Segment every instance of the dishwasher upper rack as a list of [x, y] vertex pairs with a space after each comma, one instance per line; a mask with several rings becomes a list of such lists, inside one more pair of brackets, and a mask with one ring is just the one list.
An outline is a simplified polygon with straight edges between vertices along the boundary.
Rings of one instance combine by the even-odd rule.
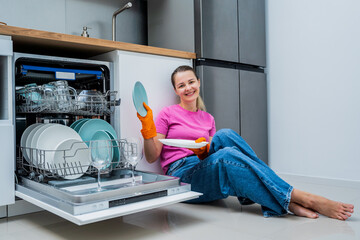
[[[87, 90], [78, 90], [65, 95], [66, 94], [58, 94], [56, 97], [45, 90], [41, 86], [37, 86], [29, 90], [25, 88], [16, 91], [16, 111], [19, 113], [61, 113], [65, 113], [74, 115], [91, 116], [99, 116], [110, 115], [114, 112], [114, 107], [120, 105], [120, 99], [116, 99], [117, 91], [107, 91], [106, 93], [102, 93], [95, 91], [91, 91], [97, 94], [89, 95], [83, 95], [82, 92], [92, 92]], [[80, 91], [80, 95], [76, 93]]]
[[[91, 165], [90, 159], [90, 155], [88, 156], [89, 160], [87, 161], [67, 161], [83, 151], [88, 150], [88, 147], [84, 148], [84, 142], [87, 146], [89, 142], [78, 141], [71, 144], [69, 148], [65, 150], [43, 150], [35, 148], [30, 148], [17, 146], [18, 150], [18, 155], [16, 163], [17, 165], [17, 174], [24, 175], [31, 179], [35, 179], [36, 181], [41, 182], [46, 178], [57, 179], [65, 179], [71, 176], [77, 176], [85, 174], [90, 175], [94, 175], [99, 171]], [[136, 143], [130, 142], [126, 139], [121, 139], [113, 140], [108, 140], [111, 144], [113, 151], [118, 150], [119, 155], [118, 159], [112, 158], [112, 161], [105, 167], [101, 169], [101, 172], [108, 173], [116, 169], [133, 168], [128, 160], [131, 155], [138, 154], [133, 151], [139, 150], [133, 145]], [[51, 159], [46, 159], [46, 156], [54, 156], [54, 153], [60, 154], [62, 161], [56, 164], [52, 163]], [[24, 151], [27, 151], [28, 155], [26, 160], [24, 156]], [[143, 156], [142, 151], [141, 153], [139, 162]]]

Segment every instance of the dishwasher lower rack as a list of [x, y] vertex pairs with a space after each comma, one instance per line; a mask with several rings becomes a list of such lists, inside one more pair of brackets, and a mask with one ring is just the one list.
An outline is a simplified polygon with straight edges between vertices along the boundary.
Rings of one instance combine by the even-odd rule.
[[16, 186], [16, 191], [41, 201], [51, 206], [73, 215], [80, 215], [139, 202], [154, 199], [185, 193], [191, 191], [191, 186], [180, 182], [179, 178], [170, 176], [138, 171], [134, 172], [135, 183], [129, 170], [121, 169], [113, 170], [110, 175], [102, 179], [103, 186], [101, 192], [97, 191], [97, 186], [95, 178], [92, 181], [85, 183], [79, 179], [71, 181], [56, 181], [45, 183], [41, 183], [22, 177], [19, 178], [19, 182]]
[[[41, 182], [45, 182], [52, 179], [52, 180], [77, 179], [84, 175], [87, 176], [95, 175], [99, 171], [91, 165], [90, 156], [88, 153], [84, 154], [84, 151], [88, 151], [89, 142], [83, 142], [80, 141], [72, 143], [66, 150], [45, 150], [34, 148], [22, 147], [18, 146], [18, 152], [16, 164], [17, 166], [17, 175], [26, 177]], [[129, 159], [133, 155], [138, 153], [134, 151], [141, 151], [133, 144], [136, 144], [125, 139], [119, 139], [115, 140], [108, 140], [113, 150], [114, 156], [109, 164], [100, 170], [102, 174], [105, 173], [110, 173], [111, 171], [119, 169], [132, 168]], [[58, 160], [54, 162], [54, 156]]]

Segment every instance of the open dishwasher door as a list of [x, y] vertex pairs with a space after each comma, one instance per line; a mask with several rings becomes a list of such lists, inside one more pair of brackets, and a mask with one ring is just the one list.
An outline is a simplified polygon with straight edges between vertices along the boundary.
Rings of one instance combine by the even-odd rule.
[[134, 178], [130, 176], [129, 170], [119, 169], [112, 172], [111, 176], [102, 179], [103, 190], [100, 192], [96, 192], [96, 184], [92, 179], [84, 178], [72, 182], [56, 181], [52, 183], [41, 183], [25, 178], [20, 178], [19, 182], [16, 186], [16, 196], [72, 222], [78, 225], [83, 225], [156, 208], [188, 200], [196, 198], [203, 194], [191, 191], [190, 185], [181, 183], [178, 178], [151, 173], [135, 171]]
[[[26, 201], [66, 219], [76, 224], [81, 225], [130, 214], [163, 206], [196, 198], [202, 194], [196, 192], [192, 192], [190, 184], [181, 183], [178, 177], [169, 176], [135, 170], [126, 160], [138, 151], [131, 141], [120, 139], [111, 141], [110, 148], [119, 151], [120, 156], [114, 153], [111, 157], [112, 161], [103, 168], [98, 169], [91, 165], [86, 165], [90, 162], [70, 161], [74, 159], [87, 159], [89, 154], [84, 156], [83, 152], [89, 153], [98, 152], [104, 149], [87, 147], [86, 142], [77, 142], [67, 149], [47, 150], [20, 147], [17, 163], [17, 181], [15, 194]], [[54, 154], [56, 160], [62, 160], [58, 163], [51, 163], [46, 157]], [[49, 129], [60, 126], [55, 124], [51, 125], [41, 124]], [[26, 161], [24, 156], [30, 150]], [[98, 172], [101, 172], [101, 184], [99, 176]]]

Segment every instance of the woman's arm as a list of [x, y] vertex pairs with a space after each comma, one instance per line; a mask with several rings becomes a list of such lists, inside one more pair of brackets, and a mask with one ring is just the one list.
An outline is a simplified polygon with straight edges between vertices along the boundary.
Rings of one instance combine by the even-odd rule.
[[163, 144], [157, 139], [165, 139], [165, 135], [158, 133], [157, 132], [157, 136], [154, 137], [149, 139], [144, 139], [144, 150], [146, 159], [148, 163], [152, 163], [156, 161], [160, 156], [162, 150]]
[[153, 118], [153, 114], [151, 109], [144, 101], [143, 105], [144, 107], [147, 111], [147, 113], [144, 117], [137, 113], [137, 117], [138, 117], [142, 124], [142, 127], [141, 132], [144, 139], [144, 149], [145, 155], [147, 162], [152, 163], [156, 161], [159, 157], [161, 153], [162, 148], [163, 144], [157, 139], [161, 139], [165, 138], [165, 135], [156, 132], [156, 129], [155, 124]]

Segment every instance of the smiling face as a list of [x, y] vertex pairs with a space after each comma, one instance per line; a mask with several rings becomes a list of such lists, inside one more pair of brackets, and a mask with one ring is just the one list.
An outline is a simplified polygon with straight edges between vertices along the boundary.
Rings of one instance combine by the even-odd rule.
[[174, 81], [175, 93], [179, 96], [182, 103], [191, 104], [189, 103], [194, 103], [196, 104], [197, 97], [199, 96], [200, 88], [200, 80], [196, 78], [195, 74], [191, 71], [185, 71], [181, 72], [177, 72], [174, 76]]

